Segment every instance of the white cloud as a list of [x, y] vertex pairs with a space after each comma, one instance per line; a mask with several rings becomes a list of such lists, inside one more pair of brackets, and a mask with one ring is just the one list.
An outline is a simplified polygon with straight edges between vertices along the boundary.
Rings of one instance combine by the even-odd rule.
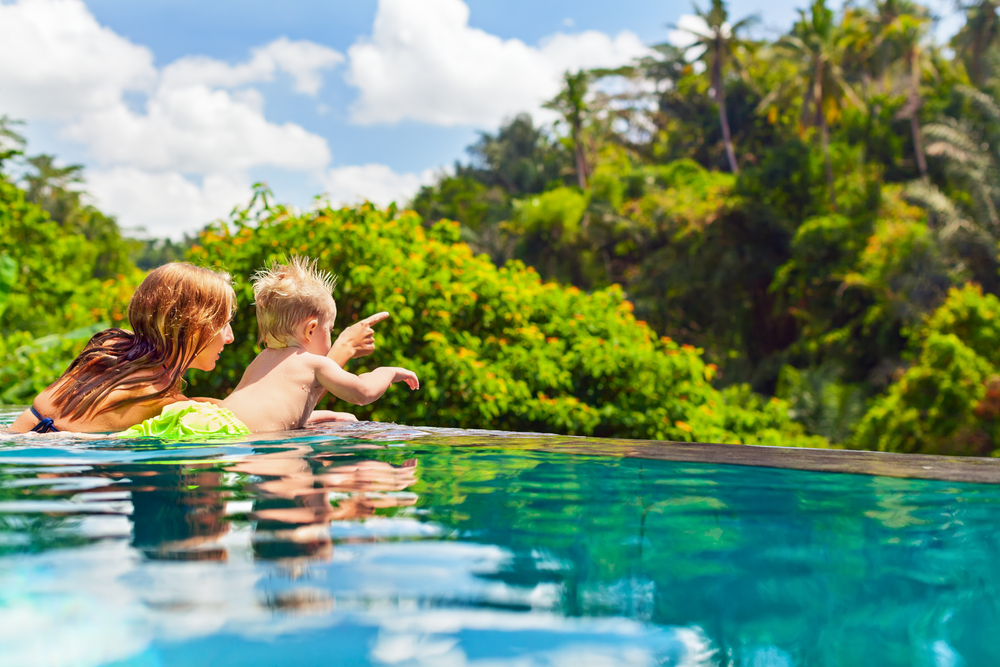
[[[312, 52], [309, 45], [278, 40], [259, 50], [248, 62], [233, 66], [206, 58], [184, 59], [164, 69], [141, 114], [131, 109], [122, 98], [104, 108], [83, 113], [64, 127], [63, 136], [87, 146], [90, 154], [102, 167], [88, 171], [88, 188], [100, 208], [117, 216], [124, 227], [143, 227], [153, 236], [179, 237], [229, 213], [234, 206], [250, 199], [249, 170], [258, 167], [272, 167], [317, 174], [329, 164], [331, 156], [326, 140], [294, 123], [276, 124], [265, 119], [263, 96], [254, 88], [227, 89], [247, 82], [265, 80], [277, 69], [293, 70], [305, 89], [318, 85], [316, 64], [332, 61], [329, 53]], [[184, 174], [201, 176], [200, 186]], [[287, 54], [302, 56], [297, 61]]]
[[[379, 204], [408, 201], [434, 173], [398, 173], [379, 163], [330, 168], [332, 156], [326, 139], [294, 123], [276, 123], [266, 118], [264, 95], [254, 86], [286, 76], [295, 92], [314, 97], [322, 87], [324, 75], [346, 59], [340, 52], [316, 43], [280, 38], [250, 51], [243, 62], [231, 63], [202, 56], [186, 56], [157, 69], [151, 51], [100, 25], [82, 0], [0, 0], [0, 112], [29, 121], [52, 120], [63, 138], [81, 144], [86, 153], [88, 189], [97, 205], [128, 227], [144, 226], [151, 234], [178, 237], [228, 213], [233, 206], [249, 200], [251, 170], [281, 169], [298, 173], [325, 188], [332, 202], [351, 203], [366, 199]], [[381, 0], [370, 39], [360, 40], [350, 49], [348, 79], [361, 90], [352, 115], [356, 123], [393, 123], [405, 118], [439, 125], [493, 126], [518, 111], [538, 112], [540, 104], [557, 93], [564, 70], [622, 64], [646, 51], [636, 35], [625, 31], [614, 37], [596, 31], [552, 35], [533, 47], [515, 39], [505, 40], [468, 25], [469, 9], [462, 0]], [[321, 114], [327, 107], [312, 101]]]
[[134, 44], [99, 24], [80, 0], [22, 0], [13, 4], [0, 3], [0, 111], [16, 118], [41, 119], [64, 119], [86, 111], [105, 108], [120, 100], [123, 90], [149, 90], [157, 79], [152, 54], [148, 49]]
[[403, 205], [416, 194], [420, 187], [433, 181], [434, 174], [430, 169], [420, 174], [407, 173], [399, 174], [384, 164], [367, 164], [359, 166], [348, 166], [330, 169], [323, 180], [326, 194], [331, 203], [348, 205], [367, 200], [382, 206], [394, 202]]
[[275, 124], [264, 118], [264, 97], [248, 84], [271, 80], [278, 70], [292, 74], [297, 90], [315, 95], [322, 82], [320, 72], [344, 59], [337, 51], [309, 42], [294, 42], [282, 38], [256, 50], [248, 61], [234, 65], [205, 57], [185, 57], [163, 68], [141, 114], [128, 107], [121, 95], [99, 109], [87, 110], [65, 128], [64, 136], [89, 146], [92, 156], [104, 165], [123, 164], [153, 170], [171, 170], [203, 174], [268, 166], [297, 170], [320, 170], [329, 163], [331, 156], [326, 140], [293, 123]]
[[536, 111], [541, 103], [558, 93], [562, 74], [567, 70], [622, 65], [647, 50], [636, 35], [625, 30], [614, 38], [596, 31], [554, 35], [531, 47], [516, 39], [505, 40], [469, 25], [469, 7], [461, 0], [380, 0], [371, 38], [358, 41], [348, 50], [350, 83], [360, 89], [360, 97], [352, 110], [352, 119], [360, 124], [391, 123], [409, 119], [445, 126], [464, 125], [493, 126], [519, 111]]
[[[157, 71], [150, 51], [101, 26], [81, 0], [23, 0], [10, 4], [0, 3], [0, 112], [28, 120], [56, 119], [63, 137], [83, 145], [89, 154], [88, 188], [95, 202], [127, 227], [145, 226], [151, 234], [177, 237], [223, 215], [249, 198], [249, 169], [271, 167], [319, 175], [332, 160], [326, 139], [293, 123], [276, 124], [265, 117], [263, 95], [251, 85], [274, 80], [278, 72], [290, 75], [294, 91], [315, 96], [321, 87], [323, 73], [345, 60], [339, 52], [315, 43], [281, 38], [253, 50], [245, 62], [232, 64], [201, 56], [184, 57]], [[146, 96], [141, 109], [127, 103], [125, 94], [138, 91]]]
[[98, 207], [117, 215], [124, 227], [143, 227], [151, 237], [180, 239], [184, 233], [195, 231], [214, 220], [227, 217], [234, 205], [248, 202], [252, 194], [247, 177], [240, 175], [209, 174], [203, 178], [200, 186], [176, 172], [151, 172], [132, 167], [117, 167], [111, 169], [90, 171], [87, 176], [88, 190]]
[[233, 65], [202, 56], [191, 56], [179, 59], [167, 67], [163, 73], [163, 85], [172, 88], [201, 85], [231, 88], [264, 81], [272, 81], [276, 72], [281, 71], [291, 75], [294, 81], [294, 89], [298, 92], [315, 96], [322, 85], [322, 70], [330, 69], [344, 61], [344, 56], [333, 49], [307, 41], [291, 41], [283, 37], [253, 51], [253, 57], [247, 62]]
[[66, 128], [65, 136], [88, 146], [93, 157], [103, 164], [125, 164], [146, 169], [162, 170], [166, 169], [203, 174], [268, 166], [297, 170], [317, 170], [328, 164], [331, 156], [326, 140], [292, 123], [276, 125], [263, 116], [261, 96], [255, 91], [231, 92], [198, 84], [180, 87], [161, 85], [149, 99], [144, 113], [135, 113], [122, 101], [105, 109], [85, 114]]

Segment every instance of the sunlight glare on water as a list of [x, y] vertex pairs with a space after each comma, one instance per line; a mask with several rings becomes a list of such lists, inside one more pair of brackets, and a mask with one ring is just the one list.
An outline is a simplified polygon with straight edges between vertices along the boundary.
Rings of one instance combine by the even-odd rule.
[[456, 441], [448, 431], [361, 426], [347, 433], [323, 429], [241, 442], [167, 444], [156, 441], [77, 440], [66, 436], [0, 436], [0, 665], [748, 665], [999, 665], [998, 620], [1000, 486], [539, 451], [546, 438], [507, 438], [489, 433]]

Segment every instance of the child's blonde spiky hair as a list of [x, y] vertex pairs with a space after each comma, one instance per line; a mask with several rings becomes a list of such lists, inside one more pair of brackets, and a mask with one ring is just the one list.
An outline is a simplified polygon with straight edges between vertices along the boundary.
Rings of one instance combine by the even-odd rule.
[[332, 292], [336, 284], [335, 276], [318, 268], [316, 261], [304, 256], [292, 256], [283, 264], [273, 263], [265, 269], [257, 272], [252, 278], [259, 333], [258, 342], [261, 346], [287, 343], [294, 338], [295, 327], [305, 320], [314, 317], [321, 319], [331, 316], [335, 308]]

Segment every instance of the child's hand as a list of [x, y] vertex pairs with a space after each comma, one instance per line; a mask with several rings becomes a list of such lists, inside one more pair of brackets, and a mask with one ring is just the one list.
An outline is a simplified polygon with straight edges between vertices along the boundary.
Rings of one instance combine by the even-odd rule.
[[398, 368], [394, 382], [404, 382], [409, 386], [411, 390], [415, 390], [419, 388], [419, 381], [415, 373], [406, 369]]

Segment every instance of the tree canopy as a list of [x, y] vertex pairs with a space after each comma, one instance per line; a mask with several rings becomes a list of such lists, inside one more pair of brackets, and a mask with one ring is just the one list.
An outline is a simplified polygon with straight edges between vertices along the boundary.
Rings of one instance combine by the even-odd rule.
[[[341, 275], [346, 318], [381, 307], [399, 314], [385, 345], [385, 359], [413, 361], [428, 379], [426, 404], [400, 394], [362, 414], [428, 423], [639, 437], [817, 444], [816, 435], [841, 445], [901, 451], [984, 453], [999, 449], [995, 406], [1000, 363], [995, 357], [1000, 229], [1000, 79], [996, 5], [984, 1], [962, 6], [967, 21], [948, 46], [934, 42], [934, 14], [913, 0], [874, 0], [834, 9], [826, 0], [812, 0], [788, 33], [768, 39], [754, 32], [754, 17], [731, 18], [724, 0], [712, 0], [695, 11], [704, 25], [689, 26], [691, 44], [654, 44], [647, 55], [617, 70], [567, 71], [561, 92], [545, 105], [549, 123], [522, 113], [480, 137], [457, 164], [402, 207], [321, 208], [304, 213], [260, 202], [212, 226], [187, 244], [127, 241], [112, 218], [81, 202], [82, 170], [44, 155], [25, 158], [16, 123], [0, 121], [0, 224], [7, 237], [0, 241], [0, 334], [23, 389], [26, 364], [54, 368], [88, 326], [119, 317], [110, 297], [125, 297], [140, 269], [186, 254], [193, 261], [224, 264], [245, 279], [266, 260], [281, 253], [314, 255]], [[228, 390], [254, 351], [246, 339], [216, 377], [192, 376], [192, 385], [218, 394]], [[35, 336], [69, 329], [78, 337], [36, 345]], [[66, 250], [40, 250], [56, 238]], [[237, 329], [252, 329], [241, 312]], [[24, 177], [9, 176], [16, 161]]]

